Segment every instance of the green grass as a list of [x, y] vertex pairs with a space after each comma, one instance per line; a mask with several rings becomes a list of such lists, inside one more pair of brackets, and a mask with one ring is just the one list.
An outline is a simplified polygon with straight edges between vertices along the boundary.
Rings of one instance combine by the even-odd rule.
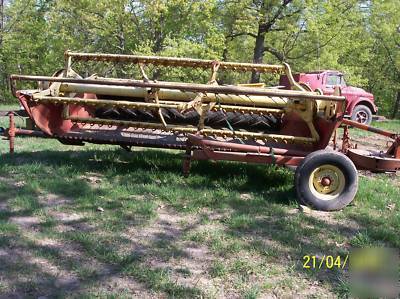
[[[378, 121], [373, 121], [371, 124], [372, 127], [376, 127], [385, 130], [400, 134], [400, 120], [389, 120], [387, 121], [382, 121], [376, 122]], [[351, 130], [351, 136], [356, 137], [364, 137], [368, 136], [369, 137], [374, 136], [374, 133], [373, 133], [355, 128]]]
[[6, 104], [1, 104], [0, 106], [0, 110], [4, 111], [11, 110], [18, 110], [20, 109], [20, 105], [17, 103], [16, 102], [18, 102], [18, 100], [16, 100], [15, 99], [15, 103]]
[[[400, 229], [400, 177], [386, 174], [361, 177], [359, 191], [353, 204], [342, 211], [330, 213], [298, 213], [293, 183], [293, 172], [285, 168], [225, 162], [194, 162], [189, 178], [181, 176], [182, 153], [164, 150], [136, 150], [130, 154], [117, 147], [89, 145], [82, 147], [65, 146], [54, 140], [19, 138], [16, 142], [16, 152], [14, 156], [7, 155], [8, 145], [6, 141], [0, 143], [1, 158], [0, 167], [0, 297], [18, 293], [26, 297], [37, 297], [44, 295], [51, 297], [134, 297], [139, 295], [170, 298], [231, 297], [256, 298], [274, 294], [279, 297], [303, 296], [312, 298], [319, 294], [347, 297], [346, 270], [303, 270], [303, 255], [346, 255], [352, 248], [376, 245], [400, 248], [398, 233]], [[400, 122], [375, 123], [382, 128], [400, 131]], [[77, 279], [78, 285], [58, 282], [64, 276]]]

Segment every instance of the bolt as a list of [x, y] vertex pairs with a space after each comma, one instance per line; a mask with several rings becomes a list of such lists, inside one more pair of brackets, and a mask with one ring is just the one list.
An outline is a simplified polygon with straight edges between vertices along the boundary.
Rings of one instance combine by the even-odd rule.
[[323, 177], [321, 180], [321, 184], [325, 187], [330, 186], [331, 184], [331, 179], [328, 177]]

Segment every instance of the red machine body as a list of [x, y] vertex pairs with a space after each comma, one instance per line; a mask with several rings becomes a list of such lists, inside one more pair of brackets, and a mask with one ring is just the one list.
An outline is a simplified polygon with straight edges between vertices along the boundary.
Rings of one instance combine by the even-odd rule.
[[[312, 90], [322, 90], [323, 93], [327, 95], [333, 94], [336, 86], [341, 87], [341, 94], [346, 97], [347, 102], [346, 115], [350, 116], [354, 120], [366, 124], [370, 124], [372, 119], [372, 115], [377, 114], [378, 108], [375, 104], [374, 95], [361, 88], [350, 86], [345, 82], [344, 76], [341, 72], [333, 70], [322, 70], [313, 72], [293, 74], [294, 79], [301, 84], [308, 86]], [[290, 84], [286, 75], [282, 75], [280, 78], [280, 85], [287, 89], [290, 88]]]
[[[13, 112], [9, 114], [11, 124], [4, 134], [10, 140], [10, 152], [14, 152], [14, 138], [21, 135], [59, 139], [63, 144], [80, 145], [85, 143], [114, 144], [129, 149], [133, 146], [187, 150], [183, 160], [183, 172], [188, 175], [192, 160], [224, 160], [298, 167], [294, 178], [299, 202], [326, 211], [341, 209], [352, 201], [357, 191], [358, 180], [356, 167], [376, 171], [396, 171], [400, 169], [400, 139], [397, 134], [373, 128], [366, 125], [344, 119], [346, 107], [346, 102], [337, 85], [341, 85], [344, 93], [360, 98], [360, 90], [343, 86], [342, 81], [331, 84], [333, 72], [309, 74], [309, 82], [302, 82], [304, 87], [295, 82], [308, 79], [300, 73], [293, 78], [289, 65], [265, 65], [165, 57], [79, 53], [66, 52], [66, 69], [51, 77], [41, 76], [15, 75], [11, 76], [13, 91], [30, 118], [39, 130], [16, 129]], [[133, 64], [139, 67], [141, 80], [92, 76], [84, 79], [71, 69], [73, 58], [77, 61], [89, 61]], [[285, 90], [253, 84], [217, 85], [217, 71], [222, 69], [238, 72], [260, 71], [275, 74], [287, 74], [281, 77], [281, 83], [289, 82], [293, 90]], [[144, 65], [211, 70], [211, 78], [207, 84], [156, 80], [150, 80], [144, 70]], [[349, 126], [371, 131], [393, 139], [393, 144], [386, 153], [361, 152], [351, 144], [348, 133]], [[345, 125], [341, 151], [328, 150], [331, 142], [336, 150], [336, 131], [341, 125]], [[22, 81], [39, 82], [39, 88], [32, 90], [17, 89], [16, 84]], [[312, 91], [319, 88], [325, 83], [325, 89], [320, 92]], [[373, 95], [365, 94], [366, 98], [373, 102]], [[336, 72], [336, 80], [342, 77]]]

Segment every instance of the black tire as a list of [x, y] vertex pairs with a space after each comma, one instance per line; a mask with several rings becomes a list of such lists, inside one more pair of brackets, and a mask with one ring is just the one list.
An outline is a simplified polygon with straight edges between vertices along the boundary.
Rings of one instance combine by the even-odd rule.
[[372, 121], [372, 113], [371, 109], [367, 106], [363, 105], [357, 105], [353, 110], [351, 118], [354, 121], [356, 121], [366, 125], [369, 125]]
[[[209, 111], [205, 120], [205, 126], [208, 126], [212, 128], [222, 128], [230, 125], [235, 129], [249, 129], [260, 130], [264, 132], [277, 132], [280, 127], [280, 118], [270, 115], [246, 114], [235, 112]], [[95, 113], [97, 117], [102, 118], [124, 120], [144, 122], [159, 122], [159, 114], [153, 111], [145, 111], [137, 109], [113, 108], [98, 108]], [[194, 110], [183, 113], [175, 109], [163, 109], [162, 113], [165, 119], [168, 124], [178, 124], [197, 125], [200, 118], [199, 114]]]
[[[320, 150], [310, 154], [302, 161], [301, 165], [297, 167], [295, 175], [295, 186], [299, 203], [321, 211], [329, 211], [340, 210], [349, 204], [354, 198], [357, 192], [358, 186], [358, 176], [356, 168], [351, 160], [346, 156], [338, 152], [326, 150]], [[330, 184], [326, 186], [323, 184]]]

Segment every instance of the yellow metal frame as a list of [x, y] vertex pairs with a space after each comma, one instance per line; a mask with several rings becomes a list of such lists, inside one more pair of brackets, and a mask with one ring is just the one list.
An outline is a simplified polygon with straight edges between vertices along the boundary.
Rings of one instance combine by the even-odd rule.
[[[13, 79], [53, 82], [48, 89], [33, 93], [33, 100], [39, 103], [50, 103], [63, 105], [63, 118], [75, 122], [127, 126], [139, 128], [145, 128], [182, 133], [200, 133], [207, 136], [235, 137], [246, 139], [255, 139], [283, 143], [312, 144], [318, 142], [320, 137], [313, 124], [314, 119], [318, 115], [328, 119], [335, 115], [337, 107], [336, 101], [344, 101], [339, 95], [327, 96], [306, 89], [294, 80], [290, 66], [286, 63], [279, 65], [242, 63], [183, 58], [92, 53], [79, 53], [67, 51], [65, 55], [65, 72], [58, 73], [56, 78], [29, 76], [13, 76]], [[204, 121], [208, 112], [218, 110], [225, 112], [232, 112], [263, 115], [274, 115], [279, 116], [290, 113], [295, 113], [308, 125], [312, 137], [304, 137], [220, 129], [205, 128]], [[151, 123], [98, 118], [83, 118], [69, 115], [69, 108], [72, 104], [76, 105], [147, 110], [157, 112], [161, 123]], [[138, 65], [143, 80], [134, 80], [107, 78], [92, 76], [83, 80], [72, 68], [73, 61], [119, 62]], [[236, 86], [219, 86], [216, 80], [218, 70], [228, 70], [238, 72], [244, 72], [255, 71], [263, 73], [286, 74], [292, 87], [292, 91], [265, 88], [263, 84], [244, 84]], [[157, 66], [183, 67], [211, 69], [209, 84], [199, 84], [176, 82], [150, 81], [143, 67], [150, 64]], [[183, 112], [193, 108], [200, 114], [200, 120], [197, 126], [168, 125], [161, 112], [163, 108], [168, 109], [176, 109]], [[98, 99], [86, 99], [75, 96], [87, 93], [135, 98], [135, 101], [129, 101]]]
[[[335, 198], [339, 196], [343, 191], [345, 187], [346, 183], [345, 177], [342, 171], [337, 167], [333, 165], [328, 164], [324, 164], [316, 168], [311, 174], [309, 178], [309, 187], [312, 193], [318, 198], [324, 200], [330, 200]], [[323, 179], [328, 179], [329, 184], [324, 184]]]

